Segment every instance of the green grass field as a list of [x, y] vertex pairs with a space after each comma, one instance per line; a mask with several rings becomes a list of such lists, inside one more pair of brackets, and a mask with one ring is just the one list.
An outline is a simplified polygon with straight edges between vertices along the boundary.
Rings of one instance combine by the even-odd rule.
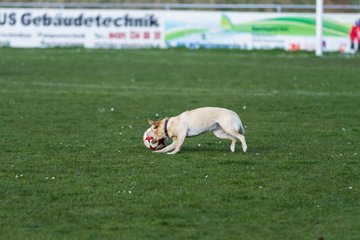
[[[360, 55], [347, 56], [332, 54], [318, 59], [311, 53], [291, 53], [267, 51], [194, 50], [177, 49], [163, 50], [2, 49], [0, 56], [0, 239], [273, 239], [359, 239], [360, 233], [360, 148]], [[142, 135], [148, 127], [147, 118], [158, 119], [202, 106], [219, 106], [229, 108], [237, 112], [246, 126], [248, 154], [242, 153], [239, 142], [236, 153], [231, 153], [228, 141], [221, 141], [210, 133], [186, 140], [180, 153], [173, 156], [152, 153], [143, 146]]]

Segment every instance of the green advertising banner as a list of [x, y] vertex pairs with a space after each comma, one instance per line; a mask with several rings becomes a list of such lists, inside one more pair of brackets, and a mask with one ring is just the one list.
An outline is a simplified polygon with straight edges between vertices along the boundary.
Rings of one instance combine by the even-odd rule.
[[[170, 46], [203, 47], [221, 47], [247, 49], [273, 49], [275, 48], [289, 50], [306, 50], [313, 51], [315, 48], [315, 31], [316, 25], [315, 14], [293, 13], [263, 13], [219, 12], [211, 12], [179, 11], [164, 15], [166, 31], [165, 42]], [[350, 49], [351, 42], [349, 34], [356, 21], [360, 18], [360, 14], [325, 14], [323, 24], [323, 47], [325, 51], [346, 51]]]

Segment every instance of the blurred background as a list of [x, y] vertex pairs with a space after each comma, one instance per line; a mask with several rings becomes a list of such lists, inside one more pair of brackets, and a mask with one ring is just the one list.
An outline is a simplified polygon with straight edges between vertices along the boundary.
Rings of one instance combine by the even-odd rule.
[[[316, 0], [243, 0], [239, 1], [235, 0], [200, 0], [196, 1], [186, 0], [105, 0], [55, 0], [51, 1], [37, 0], [28, 0], [18, 1], [6, 0], [5, 2], [52, 2], [75, 3], [198, 3], [221, 4], [315, 4]], [[323, 4], [360, 4], [360, 0], [325, 0]]]
[[[224, 4], [238, 4], [263, 3], [269, 4], [273, 3], [280, 4], [313, 4], [317, 1], [313, 0], [244, 0], [240, 1], [232, 0], [200, 0], [196, 1], [186, 0], [132, 0], [106, 0], [108, 1], [102, 0], [54, 0], [50, 2], [78, 3], [134, 3], [190, 3], [210, 3], [215, 4], [213, 3]], [[325, 0], [324, 3], [327, 4], [359, 4], [360, 0]], [[15, 1], [7, 0], [3, 2], [49, 2], [51, 1], [33, 0]]]

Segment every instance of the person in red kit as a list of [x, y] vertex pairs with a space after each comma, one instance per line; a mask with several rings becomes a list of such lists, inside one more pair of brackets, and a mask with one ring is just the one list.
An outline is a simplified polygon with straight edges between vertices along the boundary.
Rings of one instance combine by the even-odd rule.
[[360, 50], [360, 18], [351, 29], [350, 34], [351, 45], [351, 49], [354, 50], [355, 46], [355, 40], [357, 39], [358, 44], [357, 47], [358, 45], [358, 50]]

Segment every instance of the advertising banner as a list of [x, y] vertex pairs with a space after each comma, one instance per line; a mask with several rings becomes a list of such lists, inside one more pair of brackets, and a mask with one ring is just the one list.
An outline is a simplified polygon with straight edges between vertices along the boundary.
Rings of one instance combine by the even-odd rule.
[[137, 47], [164, 47], [164, 29], [163, 22], [160, 16], [153, 12], [146, 11], [100, 10], [48, 9], [0, 9], [0, 45], [14, 47], [75, 47], [98, 48], [114, 48]]
[[[166, 38], [165, 38], [167, 45], [173, 47], [178, 46], [182, 46], [195, 48], [199, 47], [216, 48], [220, 47], [227, 48], [252, 49], [282, 49], [295, 51], [298, 50], [304, 50], [313, 51], [315, 48], [315, 31], [316, 27], [315, 14], [307, 13], [274, 13], [216, 12], [189, 12], [180, 11], [165, 15]], [[324, 51], [342, 51], [349, 48], [350, 44], [350, 39], [349, 35], [351, 28], [360, 17], [360, 14], [327, 14], [324, 16], [323, 29], [323, 47]]]
[[[315, 14], [309, 13], [272, 13], [197, 11], [150, 10], [121, 10], [91, 9], [11, 9], [0, 9], [0, 46], [21, 47], [66, 47], [107, 48], [169, 47], [208, 48], [263, 49], [305, 50], [312, 52], [315, 48], [315, 31], [316, 25]], [[323, 30], [323, 51], [345, 51], [351, 48], [350, 33], [353, 27], [353, 34], [360, 36], [360, 25], [357, 29], [355, 24], [360, 18], [360, 14], [324, 14]], [[354, 44], [358, 46], [357, 38], [352, 37]]]

